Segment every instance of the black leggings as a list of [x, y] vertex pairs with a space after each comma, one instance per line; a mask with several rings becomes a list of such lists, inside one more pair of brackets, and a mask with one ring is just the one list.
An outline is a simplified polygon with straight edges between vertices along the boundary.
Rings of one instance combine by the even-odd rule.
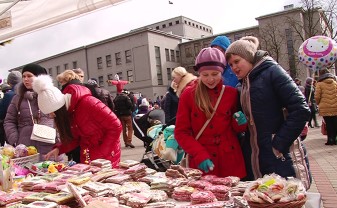
[[337, 116], [323, 116], [324, 119], [326, 124], [327, 134], [328, 140], [329, 138], [334, 141], [336, 140], [337, 132]]

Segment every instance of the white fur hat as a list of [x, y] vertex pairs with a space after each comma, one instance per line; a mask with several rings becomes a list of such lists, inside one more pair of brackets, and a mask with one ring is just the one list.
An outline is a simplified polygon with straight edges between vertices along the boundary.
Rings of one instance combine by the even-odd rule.
[[38, 104], [39, 108], [44, 114], [48, 114], [54, 112], [62, 107], [66, 103], [65, 99], [65, 95], [57, 88], [54, 86], [51, 77], [48, 75], [40, 75], [34, 79], [32, 86], [34, 91], [37, 92], [38, 96]]

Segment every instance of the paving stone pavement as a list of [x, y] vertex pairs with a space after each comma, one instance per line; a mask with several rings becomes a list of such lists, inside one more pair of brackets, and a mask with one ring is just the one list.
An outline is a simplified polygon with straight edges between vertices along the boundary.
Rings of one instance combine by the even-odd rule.
[[[309, 128], [308, 136], [304, 141], [308, 153], [313, 182], [310, 189], [308, 190], [309, 192], [320, 193], [322, 199], [321, 208], [337, 208], [337, 145], [329, 146], [325, 145], [326, 140], [326, 136], [322, 135], [319, 128]], [[132, 149], [130, 148], [125, 148], [123, 141], [121, 139], [122, 147], [122, 153], [121, 160], [131, 159], [140, 161], [145, 151], [143, 144], [143, 142], [134, 136], [132, 143], [137, 147]], [[321, 123], [321, 117], [318, 117], [319, 123]]]

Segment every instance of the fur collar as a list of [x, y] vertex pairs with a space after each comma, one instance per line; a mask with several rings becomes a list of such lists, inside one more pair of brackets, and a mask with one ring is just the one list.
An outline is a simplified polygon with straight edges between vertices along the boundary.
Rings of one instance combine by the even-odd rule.
[[197, 79], [197, 77], [190, 73], [188, 73], [183, 77], [182, 78], [176, 90], [176, 93], [179, 98], [181, 94], [185, 87], [192, 81], [196, 79]]

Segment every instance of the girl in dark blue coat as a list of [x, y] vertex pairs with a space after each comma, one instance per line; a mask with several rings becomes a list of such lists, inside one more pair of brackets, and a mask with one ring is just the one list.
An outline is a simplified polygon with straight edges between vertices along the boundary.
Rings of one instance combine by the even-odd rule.
[[[257, 50], [259, 42], [257, 38], [251, 36], [247, 36], [231, 44], [226, 52], [226, 58], [233, 71], [242, 82], [241, 103], [243, 110], [247, 117], [249, 125], [249, 135], [244, 142], [248, 142], [247, 146], [250, 146], [249, 151], [245, 151], [248, 167], [252, 175], [246, 179], [253, 180], [259, 178], [266, 174], [275, 173], [283, 177], [295, 177], [296, 173], [290, 153], [290, 148], [303, 129], [310, 115], [310, 110], [303, 95], [286, 71], [265, 52]], [[284, 117], [285, 108], [287, 112], [287, 118]]]

